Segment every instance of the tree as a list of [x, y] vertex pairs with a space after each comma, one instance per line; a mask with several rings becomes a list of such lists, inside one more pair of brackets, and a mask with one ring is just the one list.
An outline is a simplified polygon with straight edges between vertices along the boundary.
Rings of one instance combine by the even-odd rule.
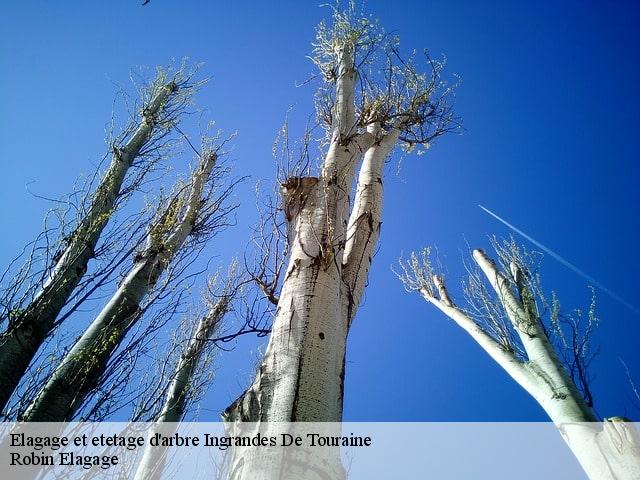
[[494, 239], [493, 244], [499, 260], [498, 265], [479, 249], [473, 250], [473, 258], [479, 269], [468, 268], [469, 276], [465, 286], [466, 307], [457, 306], [449, 293], [443, 278], [434, 268], [429, 249], [411, 255], [408, 261], [401, 261], [399, 277], [407, 290], [418, 293], [462, 328], [523, 388], [537, 401], [558, 428], [567, 444], [591, 479], [637, 478], [640, 474], [640, 441], [633, 427], [623, 417], [611, 417], [602, 426], [593, 410], [593, 400], [589, 386], [588, 366], [593, 357], [589, 347], [590, 337], [597, 320], [593, 301], [585, 318], [580, 310], [570, 315], [562, 314], [558, 299], [553, 295], [550, 301], [544, 295], [536, 268], [537, 255], [518, 246], [513, 240], [500, 242]]
[[[178, 423], [182, 421], [190, 402], [199, 391], [199, 383], [196, 379], [199, 370], [203, 370], [202, 360], [209, 348], [215, 340], [214, 335], [219, 332], [222, 320], [230, 309], [232, 300], [238, 291], [235, 284], [235, 266], [231, 266], [230, 273], [222, 292], [212, 301], [207, 301], [210, 305], [209, 310], [198, 322], [183, 348], [164, 397], [162, 408], [148, 434], [148, 439], [158, 432], [167, 437], [176, 432]], [[154, 478], [160, 478], [165, 463], [166, 449], [159, 447], [147, 447], [144, 451], [142, 458], [136, 469], [134, 480], [146, 480]], [[212, 366], [208, 365], [207, 371]], [[212, 285], [208, 287], [211, 291]]]
[[[124, 128], [121, 134], [110, 140], [111, 162], [91, 196], [87, 185], [82, 202], [70, 231], [66, 231], [66, 225], [60, 225], [58, 231], [62, 233], [57, 241], [51, 241], [48, 227], [33, 244], [24, 266], [17, 272], [5, 271], [3, 279], [13, 273], [14, 277], [4, 291], [0, 303], [0, 323], [5, 328], [0, 337], [0, 410], [4, 409], [37, 352], [51, 333], [84, 299], [76, 293], [110, 272], [113, 265], [109, 263], [104, 269], [93, 273], [85, 283], [81, 284], [91, 260], [105, 252], [97, 248], [102, 233], [114, 213], [141, 184], [162, 158], [168, 143], [168, 136], [177, 124], [197, 85], [191, 81], [191, 74], [181, 69], [173, 73], [161, 70], [154, 80], [141, 89], [141, 108]], [[76, 302], [65, 315], [60, 315], [64, 307], [72, 303], [74, 292]], [[38, 271], [40, 262], [45, 267]]]
[[93, 390], [105, 381], [104, 376], [110, 358], [130, 330], [141, 317], [145, 309], [143, 301], [156, 285], [161, 276], [181, 252], [190, 237], [196, 244], [203, 242], [221, 228], [228, 224], [227, 216], [233, 208], [226, 204], [233, 185], [221, 188], [219, 184], [228, 172], [219, 162], [222, 145], [208, 144], [199, 156], [198, 166], [193, 170], [189, 183], [178, 184], [148, 228], [144, 247], [135, 255], [133, 265], [116, 291], [89, 327], [68, 352], [22, 415], [22, 420], [60, 422], [71, 420]]
[[[401, 143], [409, 150], [428, 147], [432, 140], [459, 126], [448, 101], [452, 89], [445, 86], [441, 76], [444, 65], [426, 56], [427, 73], [420, 73], [413, 60], [402, 60], [397, 49], [397, 40], [383, 33], [375, 21], [357, 14], [353, 5], [344, 12], [334, 8], [331, 25], [320, 24], [317, 30], [313, 61], [319, 69], [323, 82], [317, 94], [317, 114], [326, 131], [324, 142], [326, 150], [318, 176], [288, 175], [281, 185], [282, 209], [285, 217], [288, 259], [284, 273], [258, 283], [277, 306], [269, 343], [254, 383], [223, 413], [226, 422], [339, 422], [342, 416], [346, 339], [364, 292], [367, 275], [380, 233], [385, 161], [396, 146]], [[251, 458], [241, 453], [231, 462], [231, 478], [270, 478], [279, 467], [279, 459]], [[337, 478], [342, 475], [337, 468], [328, 475]]]

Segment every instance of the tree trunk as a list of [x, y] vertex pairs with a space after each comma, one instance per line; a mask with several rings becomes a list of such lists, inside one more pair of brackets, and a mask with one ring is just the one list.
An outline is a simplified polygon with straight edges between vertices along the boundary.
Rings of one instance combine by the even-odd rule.
[[591, 480], [615, 480], [640, 478], [640, 440], [635, 426], [620, 419], [599, 423], [594, 412], [587, 404], [569, 375], [550, 342], [534, 307], [526, 300], [533, 298], [522, 280], [523, 273], [514, 262], [511, 267], [520, 299], [515, 296], [510, 282], [482, 250], [474, 250], [473, 257], [494, 290], [514, 330], [518, 334], [526, 356], [525, 360], [518, 359], [512, 350], [500, 343], [464, 310], [456, 306], [450, 297], [441, 278], [435, 275], [430, 281], [425, 276], [430, 272], [430, 265], [422, 271], [414, 266], [414, 284], [426, 300], [434, 305], [461, 327], [523, 388], [537, 401], [558, 428], [565, 441]]
[[[196, 369], [211, 336], [216, 329], [228, 309], [230, 296], [225, 294], [199, 323], [194, 335], [187, 345], [176, 367], [173, 377], [169, 386], [161, 412], [148, 433], [148, 439], [159, 433], [166, 437], [173, 435], [177, 429], [184, 416], [193, 385], [192, 380]], [[166, 459], [166, 448], [159, 446], [153, 447], [147, 446], [144, 451], [143, 456], [136, 470], [134, 480], [151, 480], [161, 478]]]
[[191, 187], [182, 218], [171, 220], [172, 215], [180, 211], [179, 196], [174, 197], [161, 217], [150, 229], [147, 240], [147, 246], [110, 300], [90, 326], [65, 356], [36, 398], [30, 404], [22, 417], [22, 421], [40, 421], [59, 422], [70, 421], [100, 381], [111, 355], [120, 344], [131, 327], [139, 319], [141, 303], [193, 230], [202, 201], [202, 190], [216, 162], [216, 154], [210, 154], [203, 159], [199, 168], [193, 175]]
[[529, 370], [536, 385], [536, 398], [554, 422], [557, 419], [565, 422], [597, 422], [597, 418], [591, 409], [586, 404], [584, 400], [549, 341], [536, 314], [529, 311], [513, 293], [506, 278], [482, 250], [474, 250], [473, 257], [481, 269], [498, 296], [515, 330], [518, 334], [526, 353], [528, 361], [524, 365]]
[[[382, 200], [381, 179], [384, 161], [398, 138], [396, 130], [386, 134], [375, 126], [360, 134], [348, 134], [354, 126], [353, 108], [340, 107], [342, 101], [353, 102], [353, 73], [345, 67], [343, 76], [338, 81], [338, 122], [319, 178], [312, 177], [289, 179], [283, 190], [283, 199], [286, 206], [291, 253], [280, 294], [269, 343], [255, 381], [222, 415], [227, 422], [257, 422], [252, 433], [277, 434], [279, 427], [263, 422], [334, 422], [330, 434], [339, 435], [342, 416], [346, 345], [349, 329], [363, 293], [367, 272], [377, 241]], [[249, 449], [234, 449], [230, 463], [230, 479], [249, 479], [299, 478], [302, 470], [306, 478], [343, 478], [345, 474], [339, 458], [339, 450], [329, 452], [297, 451], [297, 459], [286, 458], [286, 450], [257, 451]], [[349, 194], [355, 175], [355, 166], [364, 153], [365, 158], [360, 172], [354, 212], [349, 213]], [[246, 434], [249, 425], [231, 425]], [[343, 56], [343, 61], [350, 66], [353, 60]]]
[[[346, 343], [351, 324], [363, 297], [366, 280], [380, 232], [383, 193], [382, 182], [385, 159], [400, 140], [410, 145], [423, 144], [445, 132], [451, 117], [450, 110], [436, 93], [442, 84], [438, 77], [441, 67], [430, 60], [431, 75], [421, 75], [408, 63], [398, 59], [395, 48], [367, 17], [358, 17], [352, 5], [344, 12], [334, 9], [332, 26], [321, 24], [317, 31], [314, 59], [331, 88], [319, 89], [319, 116], [326, 121], [328, 148], [318, 177], [288, 178], [282, 192], [289, 244], [289, 258], [278, 298], [274, 321], [268, 346], [254, 382], [222, 415], [233, 430], [252, 429], [237, 422], [260, 422], [256, 429], [269, 422], [334, 422], [336, 434], [342, 417]], [[231, 456], [230, 466], [232, 479], [277, 478], [300, 478], [300, 459], [285, 459], [282, 452], [269, 455], [249, 450], [237, 450]], [[306, 478], [341, 478], [344, 474], [339, 457], [318, 458], [303, 452]], [[383, 50], [384, 61], [379, 64], [382, 74], [375, 78], [374, 57]], [[358, 164], [359, 168], [355, 197], [351, 197]]]
[[136, 131], [124, 146], [114, 151], [112, 161], [94, 195], [87, 214], [69, 237], [68, 245], [57, 262], [50, 276], [31, 302], [9, 325], [7, 330], [0, 337], [0, 411], [4, 408], [37, 351], [54, 327], [56, 318], [83, 277], [101, 234], [111, 216], [127, 172], [153, 133], [157, 119], [169, 98], [178, 88], [174, 82], [170, 82], [160, 88], [143, 111], [143, 118]]
[[336, 422], [341, 420], [345, 346], [349, 323], [341, 313], [342, 283], [342, 262], [348, 218], [349, 195], [355, 172], [355, 166], [365, 150], [373, 144], [374, 136], [367, 132], [360, 134], [350, 133], [355, 129], [353, 49], [345, 48], [340, 57], [340, 74], [336, 87], [337, 97], [334, 128], [329, 148], [323, 164], [320, 178], [310, 177], [289, 179], [283, 187], [283, 202], [287, 210], [291, 245], [291, 252], [279, 299], [269, 344], [257, 376], [252, 386], [225, 411], [227, 421], [264, 422], [316, 421]]
[[614, 418], [601, 423], [571, 423], [563, 422], [559, 424], [555, 421], [564, 439], [591, 480], [628, 480], [640, 478], [640, 440], [637, 427], [627, 421]]

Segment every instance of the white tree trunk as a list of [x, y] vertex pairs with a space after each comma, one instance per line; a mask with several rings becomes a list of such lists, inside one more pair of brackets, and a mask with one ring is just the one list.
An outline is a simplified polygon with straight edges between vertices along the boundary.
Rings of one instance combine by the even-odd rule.
[[591, 480], [616, 480], [640, 478], [640, 439], [633, 425], [622, 421], [598, 423], [597, 418], [566, 371], [542, 328], [539, 318], [516, 298], [506, 277], [482, 251], [474, 250], [473, 257], [494, 289], [514, 329], [519, 335], [527, 357], [526, 361], [522, 361], [492, 337], [471, 317], [453, 303], [442, 280], [437, 276], [433, 277], [431, 285], [420, 288], [422, 296], [460, 326], [523, 388], [537, 401], [558, 428], [565, 441]]
[[[181, 355], [165, 397], [161, 412], [148, 433], [148, 439], [159, 433], [166, 437], [173, 435], [176, 431], [186, 412], [187, 402], [192, 392], [194, 374], [210, 338], [229, 308], [229, 295], [224, 295], [204, 317], [200, 320], [194, 334]], [[136, 470], [134, 480], [149, 480], [161, 478], [166, 459], [166, 448], [159, 446], [153, 447], [147, 446], [144, 451], [143, 456]]]
[[[352, 67], [341, 66], [343, 74], [338, 80], [335, 130], [319, 178], [290, 179], [283, 194], [289, 223], [290, 256], [279, 299], [269, 343], [254, 383], [223, 413], [226, 422], [257, 422], [254, 428], [270, 429], [263, 422], [339, 422], [342, 418], [346, 344], [349, 328], [362, 296], [370, 262], [377, 243], [382, 201], [382, 171], [385, 160], [398, 138], [397, 129], [385, 134], [378, 126], [372, 126], [365, 132], [354, 135], [353, 76]], [[282, 450], [258, 452], [254, 449], [236, 449], [230, 462], [230, 479], [250, 479], [299, 478], [300, 471], [290, 467], [292, 463], [282, 457], [287, 453]], [[309, 452], [293, 463], [299, 466], [304, 462], [305, 478], [341, 478], [345, 475], [337, 451], [322, 458]], [[364, 154], [364, 160], [360, 170], [354, 210], [349, 213], [349, 197], [357, 163]], [[353, 60], [344, 55], [341, 60], [350, 66]], [[333, 433], [338, 435], [340, 429], [337, 423]]]
[[568, 445], [591, 480], [631, 480], [640, 478], [640, 440], [636, 426], [625, 421], [606, 421], [602, 423], [583, 423], [579, 424], [565, 423], [557, 425]]
[[[306, 421], [339, 421], [341, 417], [344, 346], [347, 324], [340, 321], [338, 309], [339, 305], [340, 285], [335, 261], [326, 262], [319, 240], [327, 230], [326, 210], [321, 185], [316, 178], [302, 178], [293, 192], [288, 192], [296, 198], [286, 198], [291, 214], [290, 221], [294, 226], [290, 260], [279, 299], [269, 344], [256, 378], [247, 391], [227, 409], [224, 415], [226, 422], [233, 422], [229, 428], [235, 434], [255, 435], [259, 431], [271, 437], [278, 429], [277, 422]], [[229, 468], [231, 479], [270, 480], [280, 478], [295, 478], [295, 473], [289, 468], [283, 469], [285, 451], [274, 449], [232, 449]], [[340, 478], [344, 475], [339, 462], [329, 478]], [[316, 465], [320, 472], [326, 472], [326, 466]], [[256, 422], [240, 424], [234, 422]]]
[[521, 303], [514, 295], [505, 276], [501, 273], [493, 262], [480, 250], [474, 250], [473, 257], [496, 292], [515, 330], [518, 334], [526, 353], [528, 360], [526, 366], [536, 380], [539, 390], [543, 390], [537, 399], [553, 420], [560, 418], [565, 422], [596, 422], [597, 418], [592, 411], [586, 404], [582, 396], [569, 376], [544, 332], [538, 316], [530, 315]]
[[[139, 319], [141, 302], [155, 285], [158, 279], [179, 250], [193, 229], [201, 203], [203, 188], [216, 162], [216, 153], [204, 157], [197, 171], [193, 174], [191, 186], [184, 210], [184, 215], [173, 224], [164, 216], [150, 228], [146, 247], [113, 296], [88, 328], [64, 357], [35, 399], [31, 402], [21, 420], [58, 422], [71, 421], [89, 393], [97, 386], [112, 354], [131, 327]], [[166, 209], [172, 209], [173, 201]]]
[[70, 236], [69, 243], [56, 264], [49, 278], [27, 307], [0, 337], [0, 410], [2, 410], [20, 381], [38, 349], [54, 327], [56, 318], [83, 277], [100, 236], [111, 216], [127, 172], [153, 133], [157, 118], [169, 98], [178, 88], [174, 82], [170, 82], [161, 88], [144, 108], [142, 121], [134, 133], [124, 146], [114, 152], [111, 163], [92, 198], [88, 212]]
[[347, 288], [342, 303], [343, 314], [350, 324], [362, 300], [369, 270], [378, 241], [380, 233], [384, 192], [383, 188], [384, 168], [385, 162], [396, 143], [400, 132], [395, 128], [383, 136], [378, 123], [368, 126], [368, 131], [378, 139], [365, 153], [358, 178], [354, 204], [348, 223], [345, 248], [343, 256], [343, 277]]
[[[289, 262], [283, 279], [268, 347], [253, 384], [223, 414], [227, 422], [341, 422], [342, 414], [346, 341], [352, 321], [361, 302], [371, 261], [379, 236], [383, 198], [382, 178], [385, 159], [402, 136], [408, 144], [424, 143], [447, 130], [440, 125], [432, 125], [433, 116], [449, 119], [449, 112], [430, 100], [436, 89], [439, 68], [432, 63], [432, 77], [419, 75], [406, 62], [401, 66], [391, 65], [395, 46], [385, 51], [391, 55], [384, 58], [381, 75], [374, 80], [373, 66], [376, 48], [385, 49], [384, 35], [366, 18], [357, 16], [351, 4], [344, 13], [334, 9], [333, 25], [319, 25], [314, 60], [329, 83], [336, 82], [333, 94], [319, 90], [319, 115], [330, 123], [328, 135], [329, 145], [318, 178], [287, 179], [283, 191], [285, 211], [288, 222]], [[299, 472], [281, 471], [284, 458], [259, 456], [257, 452], [246, 451], [232, 454], [231, 479], [299, 478]], [[310, 478], [340, 478], [339, 460], [326, 460], [332, 467], [323, 468], [320, 461], [308, 466]], [[354, 198], [351, 197], [358, 165], [363, 157]], [[279, 475], [262, 474], [266, 467]], [[325, 110], [325, 99], [332, 105], [331, 111]], [[236, 423], [229, 428], [244, 428]]]
[[355, 69], [352, 49], [345, 48], [340, 58], [333, 136], [318, 179], [311, 177], [289, 180], [283, 195], [289, 218], [289, 236], [292, 242], [289, 261], [281, 291], [268, 347], [258, 374], [253, 384], [224, 414], [229, 421], [340, 421], [342, 414], [342, 388], [344, 376], [344, 359], [348, 322], [341, 310], [343, 292], [342, 261], [349, 214], [349, 194], [355, 174], [355, 167], [362, 155], [375, 141], [374, 135], [368, 132], [354, 135], [355, 119], [354, 94]]
[[[318, 239], [326, 229], [326, 218], [322, 190], [316, 178], [301, 179], [305, 187], [298, 192], [300, 205], [291, 221], [295, 224], [295, 234], [289, 263], [280, 296], [269, 344], [254, 384], [226, 412], [227, 420], [285, 422], [300, 420], [305, 421], [340, 420], [341, 404], [339, 387], [342, 365], [341, 346], [346, 326], [338, 322], [339, 283], [336, 279], [336, 267], [333, 261], [325, 262]], [[303, 369], [319, 372], [324, 380], [330, 380], [321, 387], [331, 389], [322, 395], [312, 394], [313, 385], [301, 382], [300, 376]], [[306, 358], [314, 347], [322, 351], [314, 358]], [[331, 352], [321, 347], [323, 341]]]

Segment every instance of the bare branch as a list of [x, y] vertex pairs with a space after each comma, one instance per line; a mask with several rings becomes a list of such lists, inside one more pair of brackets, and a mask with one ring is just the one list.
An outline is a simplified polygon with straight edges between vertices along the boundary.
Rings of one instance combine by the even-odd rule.
[[528, 387], [531, 382], [531, 377], [528, 371], [511, 350], [498, 341], [487, 332], [479, 322], [455, 304], [448, 291], [442, 276], [434, 273], [429, 248], [424, 248], [420, 253], [412, 252], [408, 261], [399, 260], [401, 272], [396, 273], [408, 292], [419, 292], [425, 300], [435, 306], [464, 330], [503, 368], [521, 385]]

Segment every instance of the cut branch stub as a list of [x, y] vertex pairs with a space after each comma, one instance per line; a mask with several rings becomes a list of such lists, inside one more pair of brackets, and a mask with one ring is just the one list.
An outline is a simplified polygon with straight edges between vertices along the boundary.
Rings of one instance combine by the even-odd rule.
[[289, 177], [281, 186], [281, 192], [283, 199], [283, 206], [286, 219], [290, 222], [297, 217], [300, 209], [304, 204], [311, 190], [318, 182], [318, 177]]
[[283, 210], [287, 221], [287, 238], [289, 245], [293, 244], [295, 238], [296, 226], [297, 220], [308, 199], [310, 194], [319, 181], [317, 177], [295, 177], [290, 177], [282, 184], [280, 189], [282, 197]]

